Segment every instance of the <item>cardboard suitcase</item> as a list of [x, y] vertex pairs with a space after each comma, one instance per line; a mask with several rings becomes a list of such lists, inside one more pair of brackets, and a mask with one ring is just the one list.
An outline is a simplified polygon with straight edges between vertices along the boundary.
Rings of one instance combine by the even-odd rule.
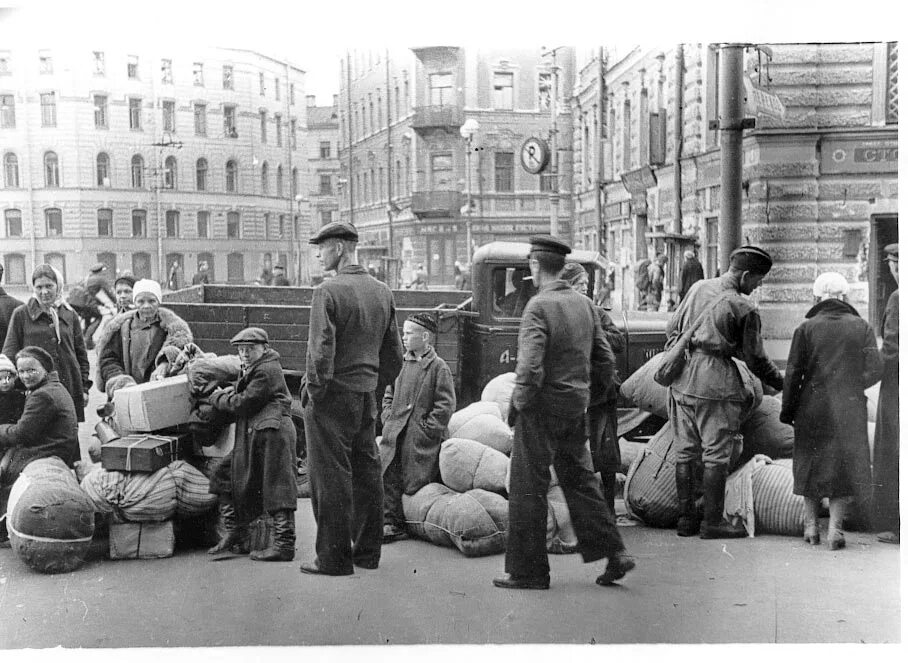
[[130, 434], [101, 446], [101, 464], [104, 469], [110, 471], [141, 472], [155, 472], [165, 467], [178, 458], [181, 439], [177, 436], [145, 434]]
[[175, 541], [174, 529], [172, 519], [161, 522], [130, 523], [110, 523], [109, 546], [109, 557], [114, 560], [127, 559], [150, 559], [165, 558], [173, 556]]
[[121, 388], [114, 395], [113, 401], [115, 409], [114, 414], [118, 428], [122, 434], [137, 432], [149, 432], [158, 431], [189, 422], [192, 405], [188, 377], [184, 374], [157, 381]]

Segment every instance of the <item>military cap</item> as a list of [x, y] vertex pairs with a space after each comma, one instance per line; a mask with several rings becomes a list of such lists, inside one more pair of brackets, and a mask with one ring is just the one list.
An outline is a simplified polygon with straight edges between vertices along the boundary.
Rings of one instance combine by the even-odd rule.
[[233, 337], [230, 341], [231, 345], [264, 344], [269, 343], [269, 338], [266, 331], [257, 327], [249, 327], [242, 330]]
[[322, 227], [316, 235], [309, 240], [309, 244], [317, 244], [330, 238], [334, 238], [354, 241], [358, 241], [358, 234], [356, 229], [352, 224], [345, 222], [332, 222]]
[[557, 238], [551, 235], [537, 235], [530, 238], [531, 248], [531, 252], [547, 252], [565, 256], [570, 253], [572, 249], [568, 244]]
[[105, 270], [106, 266], [102, 263], [97, 263], [91, 267], [89, 271], [92, 273], [99, 273]]
[[417, 313], [408, 316], [407, 321], [412, 322], [426, 329], [434, 334], [437, 333], [437, 323], [432, 315], [425, 313]]
[[742, 271], [748, 271], [766, 275], [771, 269], [773, 262], [771, 256], [764, 250], [755, 246], [745, 245], [733, 250], [730, 256], [730, 262], [731, 266]]
[[886, 255], [885, 260], [887, 261], [898, 262], [899, 259], [898, 254], [898, 243], [895, 243], [884, 246], [884, 252]]

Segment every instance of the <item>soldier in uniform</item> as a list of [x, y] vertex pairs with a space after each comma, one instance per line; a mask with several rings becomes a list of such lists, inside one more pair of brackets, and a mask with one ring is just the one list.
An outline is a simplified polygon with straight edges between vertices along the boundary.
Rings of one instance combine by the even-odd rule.
[[539, 291], [527, 304], [521, 320], [515, 390], [512, 395], [509, 423], [515, 426], [509, 497], [509, 532], [505, 562], [505, 575], [492, 581], [496, 587], [516, 589], [548, 589], [550, 580], [546, 548], [547, 494], [552, 464], [565, 495], [582, 558], [587, 563], [608, 557], [608, 564], [596, 584], [609, 585], [635, 567], [634, 559], [625, 551], [612, 514], [605, 501], [600, 481], [595, 476], [585, 434], [584, 415], [590, 400], [591, 373], [612, 376], [615, 369], [614, 357], [592, 301], [575, 291], [559, 276], [571, 247], [549, 235], [533, 237], [529, 261], [532, 278]]
[[[677, 526], [678, 536], [692, 536], [699, 531], [701, 538], [735, 538], [747, 535], [743, 527], [734, 527], [723, 518], [725, 484], [735, 444], [740, 444], [742, 419], [753, 396], [748, 394], [740, 368], [732, 359], [741, 359], [756, 377], [777, 390], [782, 390], [783, 379], [779, 370], [767, 357], [763, 348], [760, 316], [754, 304], [746, 297], [758, 287], [772, 266], [772, 259], [764, 250], [753, 246], [742, 246], [731, 253], [729, 270], [719, 277], [695, 282], [668, 323], [666, 332], [670, 339], [694, 323], [707, 308], [711, 308], [691, 339], [690, 357], [681, 373], [670, 387], [669, 411], [673, 437], [677, 446], [676, 483], [681, 515]], [[696, 516], [694, 492], [695, 463], [703, 462], [704, 519], [701, 525]]]
[[312, 505], [317, 527], [315, 559], [300, 566], [303, 573], [331, 575], [351, 575], [355, 567], [376, 569], [380, 560], [383, 530], [383, 493], [380, 458], [375, 440], [376, 392], [379, 379], [390, 384], [401, 369], [403, 355], [392, 292], [386, 285], [369, 276], [367, 270], [354, 262], [358, 233], [350, 223], [336, 222], [325, 225], [309, 242], [318, 246], [318, 256], [324, 271], [334, 270], [338, 273], [315, 288], [311, 309], [305, 379], [301, 390], [312, 493]]

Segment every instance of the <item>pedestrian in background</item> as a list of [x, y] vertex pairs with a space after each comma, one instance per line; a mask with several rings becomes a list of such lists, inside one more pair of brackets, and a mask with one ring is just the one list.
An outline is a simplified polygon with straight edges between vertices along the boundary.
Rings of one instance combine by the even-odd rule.
[[704, 279], [704, 270], [694, 251], [689, 249], [684, 251], [684, 260], [681, 270], [678, 297], [678, 301], [682, 300], [693, 284], [698, 281]]
[[465, 277], [464, 274], [464, 269], [459, 262], [460, 261], [455, 261], [453, 272], [454, 272], [454, 286], [456, 290], [464, 290]]
[[90, 268], [90, 273], [82, 283], [72, 289], [68, 300], [73, 309], [78, 313], [83, 322], [84, 332], [84, 342], [86, 349], [90, 350], [94, 348], [93, 336], [103, 318], [102, 308], [106, 311], [114, 312], [116, 308], [114, 292], [104, 275], [107, 267], [102, 263], [98, 263]]
[[289, 280], [285, 277], [285, 269], [283, 265], [279, 264], [274, 266], [274, 270], [273, 277], [271, 283], [272, 286], [282, 286], [286, 287], [291, 285]]
[[[874, 487], [874, 526], [879, 533], [878, 541], [899, 544], [900, 538], [899, 474], [899, 449], [900, 445], [899, 424], [899, 296], [898, 288], [889, 297], [884, 313], [882, 324], [883, 341], [881, 355], [884, 369], [880, 391], [875, 434], [873, 461]], [[898, 244], [889, 244], [884, 250], [891, 274], [898, 285]]]
[[89, 363], [79, 317], [63, 299], [61, 294], [65, 285], [62, 275], [49, 264], [41, 264], [36, 267], [32, 274], [33, 296], [23, 305], [13, 311], [2, 352], [13, 361], [21, 349], [27, 346], [38, 346], [51, 355], [59, 380], [71, 397], [79, 423], [84, 421], [84, 407], [87, 401], [87, 394], [92, 384], [89, 378]]
[[[12, 315], [13, 311], [24, 303], [17, 299], [6, 293], [2, 286], [0, 286], [0, 346], [1, 348], [5, 339], [9, 322]], [[4, 268], [0, 264], [0, 283], [2, 283]]]
[[261, 273], [257, 281], [257, 284], [265, 286], [272, 285], [273, 276], [272, 265], [270, 254], [263, 259], [263, 264]]
[[[767, 357], [762, 344], [760, 316], [754, 304], [745, 297], [759, 287], [772, 265], [772, 259], [764, 250], [753, 246], [742, 246], [731, 253], [729, 270], [720, 277], [696, 282], [669, 321], [665, 332], [671, 344], [703, 316], [690, 341], [689, 356], [681, 372], [670, 386], [669, 412], [672, 432], [676, 447], [676, 483], [680, 515], [677, 526], [678, 536], [693, 536], [699, 529], [700, 537], [706, 539], [743, 537], [747, 535], [743, 527], [735, 527], [724, 519], [725, 485], [733, 455], [741, 444], [741, 426], [744, 416], [754, 405], [757, 394], [742, 376], [742, 368], [734, 359], [740, 357], [754, 376], [775, 389], [782, 390], [783, 382], [781, 372]], [[702, 460], [703, 466], [704, 515], [702, 523], [698, 523], [694, 494], [695, 468]]]
[[646, 307], [647, 311], [658, 311], [661, 306], [664, 284], [664, 265], [667, 261], [667, 257], [658, 251], [655, 258], [650, 264], [648, 268], [649, 283], [647, 288]]
[[174, 261], [169, 271], [167, 285], [168, 289], [173, 290], [178, 290], [184, 287], [184, 276], [182, 267], [179, 261]]
[[316, 522], [315, 560], [301, 563], [300, 570], [305, 573], [337, 576], [354, 574], [354, 567], [377, 569], [380, 560], [383, 530], [381, 464], [375, 439], [376, 401], [375, 392], [380, 381], [390, 384], [400, 371], [402, 358], [401, 341], [396, 322], [394, 299], [388, 286], [369, 276], [365, 268], [354, 262], [358, 233], [350, 223], [334, 222], [324, 226], [309, 242], [317, 246], [317, 255], [324, 271], [336, 270], [338, 274], [320, 284], [313, 292], [310, 318], [305, 377], [301, 390], [312, 496], [312, 507]]
[[812, 545], [820, 544], [818, 521], [821, 499], [829, 497], [828, 547], [833, 551], [845, 546], [843, 523], [847, 504], [854, 496], [859, 498], [856, 507], [860, 530], [868, 524], [871, 480], [870, 454], [867, 433], [867, 408], [864, 390], [878, 382], [882, 374], [882, 366], [873, 329], [847, 301], [848, 283], [843, 275], [827, 271], [816, 278], [813, 288], [815, 303], [793, 334], [786, 370], [780, 421], [794, 425], [795, 438], [793, 460], [794, 494], [803, 496], [805, 508], [804, 539]]
[[591, 374], [609, 377], [614, 373], [614, 357], [592, 301], [578, 294], [559, 277], [571, 247], [555, 237], [547, 235], [531, 237], [530, 271], [538, 292], [525, 307], [520, 327], [515, 383], [508, 422], [515, 430], [510, 473], [508, 537], [505, 560], [505, 575], [494, 579], [495, 587], [514, 589], [549, 589], [550, 571], [546, 549], [547, 495], [552, 464], [565, 496], [578, 541], [578, 548], [585, 563], [609, 558], [603, 573], [595, 581], [605, 586], [621, 578], [636, 565], [632, 557], [626, 553], [611, 512], [604, 499], [601, 482], [595, 477], [586, 440], [584, 415], [590, 400]]
[[211, 281], [209, 270], [209, 266], [207, 261], [201, 261], [198, 267], [198, 271], [192, 276], [192, 285], [209, 284]]
[[645, 257], [637, 262], [635, 266], [635, 287], [637, 291], [637, 310], [644, 311], [647, 307], [647, 298], [650, 286], [650, 274], [649, 270], [651, 261]]

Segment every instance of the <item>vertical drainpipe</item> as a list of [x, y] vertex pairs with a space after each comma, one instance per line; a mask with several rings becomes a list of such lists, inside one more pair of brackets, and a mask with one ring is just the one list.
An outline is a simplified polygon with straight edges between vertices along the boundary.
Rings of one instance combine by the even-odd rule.
[[683, 149], [683, 124], [684, 102], [684, 81], [685, 67], [684, 48], [683, 44], [678, 44], [676, 50], [675, 103], [674, 132], [674, 199], [673, 232], [677, 234], [682, 234], [682, 166], [681, 161]]

